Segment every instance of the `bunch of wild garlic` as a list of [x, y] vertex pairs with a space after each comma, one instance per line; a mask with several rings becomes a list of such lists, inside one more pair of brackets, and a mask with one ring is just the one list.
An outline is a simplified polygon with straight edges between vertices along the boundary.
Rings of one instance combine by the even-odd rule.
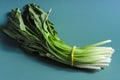
[[45, 13], [38, 5], [34, 4], [29, 4], [27, 5], [26, 5], [23, 12], [18, 8], [11, 11], [8, 16], [8, 24], [4, 27], [2, 27], [3, 32], [14, 39], [19, 43], [22, 48], [31, 53], [37, 53], [41, 56], [47, 57], [59, 62], [72, 66], [80, 68], [94, 69], [99, 70], [107, 66], [108, 66], [111, 61], [111, 57], [114, 51], [114, 49], [110, 47], [99, 47], [102, 45], [111, 42], [111, 40], [108, 40], [94, 44], [83, 47], [78, 47], [74, 46], [72, 47], [63, 42], [57, 35], [57, 33], [54, 28], [54, 24], [49, 21], [48, 18], [49, 15], [51, 11], [51, 8], [49, 12]]

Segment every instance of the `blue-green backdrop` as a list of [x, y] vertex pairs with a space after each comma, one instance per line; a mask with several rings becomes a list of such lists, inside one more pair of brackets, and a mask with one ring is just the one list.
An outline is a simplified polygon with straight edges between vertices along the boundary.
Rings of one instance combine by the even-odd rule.
[[19, 48], [13, 40], [7, 37], [0, 32], [0, 80], [111, 80], [115, 79], [116, 80], [120, 80], [120, 45], [119, 47], [120, 43], [119, 44], [120, 38], [120, 0], [0, 0], [0, 25], [4, 24], [7, 20], [7, 14], [11, 9], [18, 8], [23, 8], [23, 6], [29, 3], [35, 3], [39, 5], [46, 11], [47, 11], [51, 8], [53, 9], [49, 18], [56, 26], [57, 27], [55, 27], [59, 34], [58, 34], [61, 39], [72, 46], [73, 45], [82, 46], [108, 39], [112, 39], [112, 43], [105, 45], [108, 46], [112, 46], [116, 51], [113, 56], [112, 58], [112, 62], [109, 67], [108, 67], [101, 71], [92, 73], [93, 72], [88, 72], [80, 70], [73, 69], [66, 67], [55, 65], [50, 63], [43, 60], [42, 61], [37, 59], [33, 56], [27, 55], [20, 49]]

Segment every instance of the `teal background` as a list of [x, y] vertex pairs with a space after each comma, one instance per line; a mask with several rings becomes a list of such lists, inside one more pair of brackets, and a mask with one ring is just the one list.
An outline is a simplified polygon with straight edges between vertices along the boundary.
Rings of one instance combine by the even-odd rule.
[[115, 79], [116, 80], [120, 80], [120, 49], [119, 45], [120, 37], [120, 0], [0, 0], [0, 25], [5, 24], [7, 18], [6, 14], [12, 9], [17, 8], [23, 8], [24, 5], [30, 3], [35, 3], [41, 6], [44, 11], [48, 11], [51, 7], [53, 9], [49, 18], [56, 26], [56, 30], [57, 30], [59, 34], [58, 34], [61, 39], [72, 46], [73, 45], [82, 46], [90, 44], [108, 39], [112, 39], [112, 43], [110, 43], [104, 46], [111, 46], [116, 50], [112, 58], [112, 62], [111, 62], [110, 66], [101, 71], [95, 72], [91, 72], [80, 70], [72, 69], [67, 67], [56, 65], [53, 64], [48, 61], [40, 60], [37, 59], [33, 56], [27, 55], [20, 49], [19, 48], [13, 40], [7, 37], [1, 32], [0, 33], [0, 80], [111, 80]]

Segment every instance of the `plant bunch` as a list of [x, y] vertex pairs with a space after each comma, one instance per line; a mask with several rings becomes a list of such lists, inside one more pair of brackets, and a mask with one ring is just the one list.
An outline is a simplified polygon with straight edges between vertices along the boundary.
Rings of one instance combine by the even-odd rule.
[[29, 4], [25, 6], [23, 11], [22, 11], [18, 8], [11, 11], [8, 16], [8, 22], [6, 26], [4, 27], [2, 27], [3, 32], [17, 41], [23, 49], [31, 53], [37, 53], [41, 56], [47, 57], [56, 61], [72, 66], [80, 68], [84, 68], [91, 69], [99, 70], [107, 66], [108, 66], [111, 61], [111, 57], [114, 51], [115, 50], [111, 47], [102, 47], [101, 45], [111, 42], [111, 40], [108, 40], [100, 42], [86, 46], [81, 47], [71, 46], [70, 46], [64, 42], [58, 37], [57, 32], [54, 25], [51, 21], [49, 21], [48, 17], [51, 11], [51, 8], [47, 13], [42, 10], [38, 5], [34, 4]]

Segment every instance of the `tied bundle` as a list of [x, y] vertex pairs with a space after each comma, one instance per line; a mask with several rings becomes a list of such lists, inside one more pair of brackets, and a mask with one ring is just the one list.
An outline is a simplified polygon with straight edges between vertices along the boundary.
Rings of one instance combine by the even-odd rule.
[[28, 52], [33, 53], [38, 53], [40, 57], [41, 56], [47, 57], [54, 60], [74, 67], [91, 69], [100, 70], [105, 67], [108, 66], [111, 61], [111, 57], [114, 51], [115, 50], [111, 47], [102, 47], [101, 45], [111, 42], [111, 40], [108, 40], [100, 42], [86, 46], [80, 47], [74, 46], [70, 46], [64, 42], [58, 37], [57, 32], [54, 25], [51, 21], [49, 21], [48, 17], [51, 11], [51, 8], [47, 13], [42, 10], [38, 5], [34, 4], [29, 4], [25, 6], [23, 11], [22, 11], [18, 8], [11, 11], [8, 16], [8, 21], [7, 25], [1, 28], [3, 32], [17, 41], [22, 48]]

